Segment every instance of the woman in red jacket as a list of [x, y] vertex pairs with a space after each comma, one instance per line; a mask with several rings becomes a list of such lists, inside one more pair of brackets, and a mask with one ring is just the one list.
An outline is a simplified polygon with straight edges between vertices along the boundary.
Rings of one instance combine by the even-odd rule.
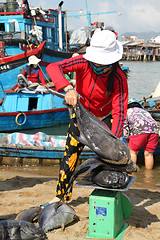
[[33, 55], [28, 58], [29, 63], [28, 64], [24, 69], [23, 74], [27, 79], [27, 80], [32, 82], [33, 83], [39, 83], [41, 82], [44, 86], [45, 84], [45, 80], [43, 76], [42, 72], [38, 65], [38, 64], [41, 60], [42, 59], [38, 59], [35, 55]]
[[24, 74], [20, 74], [16, 77], [18, 78], [18, 82], [12, 89], [12, 90], [17, 91], [22, 88], [24, 87], [28, 87], [30, 83], [39, 83], [41, 82], [43, 86], [47, 86], [47, 83], [46, 85], [45, 80], [42, 72], [39, 66], [38, 65], [41, 60], [42, 59], [38, 59], [35, 55], [33, 55], [28, 58], [29, 64], [24, 68], [23, 73]]
[[[111, 128], [112, 133], [117, 137], [121, 136], [122, 131], [127, 112], [128, 96], [128, 89], [127, 78], [121, 69], [118, 62], [122, 58], [123, 48], [120, 42], [116, 39], [116, 35], [112, 32], [108, 30], [101, 30], [103, 31], [98, 31], [93, 34], [90, 45], [86, 50], [85, 54], [74, 57], [55, 63], [50, 63], [46, 69], [50, 77], [54, 83], [57, 90], [62, 90], [66, 92], [65, 97], [66, 102], [74, 107], [77, 105], [77, 98], [83, 104], [85, 108], [105, 123], [106, 123], [107, 117], [112, 111], [112, 116], [113, 120]], [[60, 168], [59, 180], [57, 186], [56, 196], [50, 203], [59, 200], [64, 192], [71, 176], [75, 169], [80, 155], [84, 147], [84, 145], [76, 140], [69, 134], [70, 130], [69, 129], [67, 137], [66, 148], [64, 155], [63, 161]], [[75, 89], [64, 76], [70, 72], [76, 72], [76, 84]], [[67, 196], [64, 196], [64, 200], [70, 200], [72, 189]], [[72, 128], [73, 121], [69, 127]], [[74, 121], [76, 124], [76, 118], [75, 116]]]

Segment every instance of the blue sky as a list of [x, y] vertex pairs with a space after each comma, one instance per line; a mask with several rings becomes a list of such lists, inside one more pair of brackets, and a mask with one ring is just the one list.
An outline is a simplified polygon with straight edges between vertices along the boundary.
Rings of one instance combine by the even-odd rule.
[[[74, 14], [78, 14], [81, 9], [86, 13], [86, 1], [87, 1], [88, 9], [91, 13], [91, 22], [99, 21], [104, 22], [106, 26], [110, 25], [120, 34], [129, 31], [140, 32], [155, 31], [160, 33], [160, 0], [64, 0], [62, 6], [62, 10], [67, 10], [68, 15]], [[81, 16], [78, 20], [74, 17], [67, 17], [67, 24], [68, 30], [74, 30], [79, 28], [88, 24], [86, 16]], [[31, 5], [35, 7], [36, 6], [41, 6], [46, 9], [50, 8], [57, 9], [60, 0], [28, 0]], [[92, 13], [103, 12], [111, 12], [116, 11], [117, 13], [108, 14], [92, 15]], [[4, 2], [6, 0], [0, 0], [0, 1]]]

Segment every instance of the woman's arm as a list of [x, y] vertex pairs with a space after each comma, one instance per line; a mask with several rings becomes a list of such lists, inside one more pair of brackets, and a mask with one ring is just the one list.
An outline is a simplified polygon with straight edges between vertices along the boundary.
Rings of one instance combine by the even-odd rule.
[[61, 89], [63, 89], [68, 86], [72, 86], [66, 78], [65, 75], [66, 74], [70, 72], [76, 72], [81, 71], [84, 66], [83, 63], [88, 61], [84, 59], [82, 55], [81, 55], [67, 59], [64, 60], [59, 62], [49, 64], [46, 69], [58, 92]]
[[127, 115], [128, 99], [128, 88], [127, 79], [125, 75], [123, 73], [122, 75], [118, 73], [116, 76], [114, 86], [114, 90], [112, 94], [112, 116], [113, 118], [112, 129], [111, 129], [113, 133], [114, 133], [116, 137], [120, 138], [122, 133], [124, 122], [125, 120]]
[[43, 85], [47, 84], [45, 82], [45, 80], [43, 74], [40, 68], [39, 69], [39, 77], [42, 84]]
[[24, 67], [23, 74], [27, 79], [27, 75], [28, 75], [26, 71], [26, 67], [25, 69]]

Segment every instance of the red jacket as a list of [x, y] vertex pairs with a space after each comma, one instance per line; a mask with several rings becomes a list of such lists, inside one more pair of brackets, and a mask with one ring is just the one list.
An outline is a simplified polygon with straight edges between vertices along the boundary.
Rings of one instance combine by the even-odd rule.
[[39, 78], [41, 82], [44, 86], [45, 84], [45, 80], [42, 73], [41, 69], [37, 66], [36, 68], [32, 69], [31, 68], [31, 73], [29, 74], [27, 65], [24, 69], [23, 74], [28, 80], [29, 81], [31, 81], [33, 83], [39, 83]]
[[106, 96], [107, 87], [108, 83], [108, 74], [102, 74], [97, 76], [94, 72], [89, 62], [80, 55], [75, 57], [58, 62], [49, 64], [46, 69], [50, 77], [55, 85], [56, 89], [59, 90], [69, 85], [70, 84], [66, 78], [64, 74], [71, 72], [76, 72], [76, 91], [80, 94], [81, 98], [81, 102], [85, 107], [87, 109], [97, 117], [107, 116], [112, 110], [112, 115], [113, 119], [111, 131], [116, 135], [114, 136], [120, 137], [122, 132], [123, 127], [127, 112], [128, 98], [128, 88], [127, 79], [125, 75], [122, 70], [118, 66], [114, 81], [114, 85], [112, 93], [108, 96]]

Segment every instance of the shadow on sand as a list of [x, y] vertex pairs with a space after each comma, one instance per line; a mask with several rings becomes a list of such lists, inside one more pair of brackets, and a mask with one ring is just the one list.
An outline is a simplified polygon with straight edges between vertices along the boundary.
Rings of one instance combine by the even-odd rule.
[[32, 187], [36, 185], [37, 184], [41, 184], [45, 182], [50, 182], [48, 181], [56, 180], [57, 182], [57, 178], [36, 178], [34, 177], [30, 178], [18, 176], [8, 179], [4, 180], [6, 181], [0, 181], [0, 191], [7, 191], [20, 189], [28, 187]]

